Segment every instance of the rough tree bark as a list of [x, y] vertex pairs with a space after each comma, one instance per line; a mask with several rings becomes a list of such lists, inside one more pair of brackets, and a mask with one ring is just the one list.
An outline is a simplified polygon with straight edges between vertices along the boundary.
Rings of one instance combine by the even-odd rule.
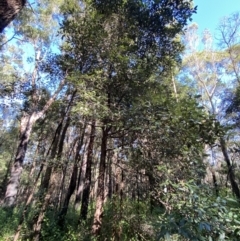
[[0, 34], [4, 29], [16, 16], [22, 9], [26, 3], [26, 0], [1, 0], [0, 3]]
[[108, 135], [110, 128], [111, 127], [102, 127], [102, 135], [101, 148], [101, 152], [99, 168], [98, 185], [97, 189], [96, 202], [96, 208], [95, 212], [94, 217], [92, 228], [92, 234], [96, 236], [98, 236], [100, 234], [102, 222], [103, 214], [104, 194], [105, 185], [104, 183], [106, 167], [106, 163], [107, 143]]
[[239, 202], [240, 200], [240, 191], [237, 183], [235, 179], [235, 174], [232, 166], [231, 163], [228, 153], [226, 143], [224, 139], [222, 138], [220, 138], [220, 143], [221, 147], [225, 162], [226, 162], [228, 169], [228, 175], [231, 185], [233, 193], [235, 194], [238, 200]]
[[17, 241], [19, 238], [22, 227], [25, 220], [27, 211], [32, 201], [34, 194], [34, 192], [37, 186], [38, 181], [40, 177], [40, 175], [43, 169], [43, 165], [41, 165], [40, 169], [37, 176], [32, 189], [29, 193], [25, 206], [21, 215], [19, 219], [19, 221], [17, 229], [14, 237], [14, 241]]
[[114, 153], [110, 153], [109, 151], [108, 160], [108, 181], [109, 179], [108, 184], [108, 191], [107, 196], [110, 200], [112, 198], [113, 192], [113, 178], [112, 171], [113, 173], [112, 168], [112, 164], [114, 157]]
[[[50, 162], [47, 167], [43, 182], [41, 186], [42, 195], [40, 195], [40, 203], [42, 204], [41, 209], [37, 216], [37, 220], [34, 225], [33, 229], [34, 231], [33, 235], [33, 239], [34, 241], [38, 241], [40, 238], [40, 234], [42, 225], [46, 210], [50, 202], [51, 196], [53, 191], [56, 186], [56, 183], [54, 175], [54, 165]], [[66, 136], [67, 130], [70, 124], [70, 119], [69, 114], [76, 91], [75, 91], [72, 96], [65, 113], [63, 114], [61, 122], [60, 122], [55, 134], [53, 142], [50, 160], [53, 160], [57, 154], [58, 159], [59, 158], [60, 158], [62, 154], [64, 142]], [[64, 127], [62, 128], [63, 124], [65, 118], [66, 119]], [[58, 153], [57, 150], [57, 146], [58, 148]]]
[[71, 197], [76, 188], [78, 173], [78, 166], [80, 154], [80, 151], [82, 147], [85, 133], [85, 125], [82, 131], [82, 134], [79, 139], [78, 137], [78, 142], [76, 150], [75, 159], [72, 171], [72, 173], [68, 189], [63, 205], [60, 212], [59, 217], [58, 223], [61, 227], [62, 226], [64, 225], [65, 217], [66, 216], [70, 200]]
[[80, 215], [80, 219], [86, 220], [88, 211], [89, 198], [90, 194], [91, 181], [92, 171], [91, 173], [93, 154], [93, 148], [95, 136], [95, 131], [96, 129], [95, 124], [95, 120], [93, 120], [90, 134], [90, 139], [87, 152], [87, 159], [86, 168], [84, 185], [83, 189], [82, 200], [81, 211]]
[[[74, 206], [76, 211], [77, 210], [78, 210], [80, 206], [81, 202], [82, 193], [83, 187], [83, 182], [85, 175], [86, 168], [87, 156], [86, 149], [88, 145], [90, 139], [87, 136], [85, 139], [86, 139], [84, 144], [83, 144], [84, 138], [85, 135], [88, 131], [86, 129], [86, 123], [84, 128], [85, 130], [85, 131], [82, 136], [81, 142], [81, 146], [78, 147], [79, 151], [76, 154], [76, 159], [78, 163], [81, 161], [80, 168], [78, 176], [77, 185], [76, 196]], [[82, 148], [82, 146], [84, 146], [83, 148], [83, 152], [81, 153], [84, 153], [82, 158], [81, 159], [80, 151]]]
[[[53, 167], [52, 163], [48, 163], [43, 180], [40, 187], [40, 191], [41, 193], [39, 197], [39, 203], [41, 204], [41, 208], [39, 212], [38, 212], [36, 216], [36, 220], [33, 226], [33, 239], [34, 241], [38, 241], [40, 238], [40, 236], [42, 224], [45, 214], [47, 208], [51, 197], [51, 192], [54, 189], [52, 173], [53, 173]], [[59, 124], [55, 132], [54, 138], [51, 146], [52, 146], [50, 158], [50, 160], [53, 160], [57, 154], [57, 149], [60, 137], [60, 134], [62, 129], [62, 125], [63, 119]]]

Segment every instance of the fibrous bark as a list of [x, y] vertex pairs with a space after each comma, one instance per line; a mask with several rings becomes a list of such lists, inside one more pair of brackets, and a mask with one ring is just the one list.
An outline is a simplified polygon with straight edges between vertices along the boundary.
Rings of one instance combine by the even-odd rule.
[[6, 190], [5, 197], [4, 201], [6, 206], [13, 206], [15, 203], [18, 190], [20, 181], [21, 174], [22, 172], [24, 159], [26, 154], [28, 143], [31, 133], [33, 127], [37, 120], [43, 117], [46, 112], [50, 107], [56, 98], [62, 87], [65, 82], [64, 78], [60, 84], [58, 88], [54, 94], [47, 102], [41, 111], [35, 111], [29, 114], [25, 113], [22, 117], [21, 120], [20, 129], [19, 142], [14, 162], [12, 167], [8, 184]]
[[5, 203], [8, 207], [14, 205], [17, 194], [20, 181], [20, 177], [22, 172], [22, 167], [26, 152], [28, 143], [32, 129], [32, 128], [38, 117], [36, 113], [31, 114], [33, 115], [27, 115], [27, 114], [21, 118], [20, 135], [19, 139], [19, 143], [16, 154], [14, 163], [12, 167], [9, 181], [7, 187], [5, 195]]
[[[45, 214], [47, 208], [50, 201], [51, 196], [51, 192], [52, 192], [54, 188], [53, 181], [54, 178], [52, 177], [53, 169], [53, 165], [50, 163], [48, 163], [43, 180], [40, 187], [41, 193], [39, 197], [39, 203], [41, 204], [41, 208], [39, 212], [36, 216], [36, 222], [34, 223], [33, 230], [33, 239], [34, 241], [38, 241], [40, 239], [40, 235], [42, 224]], [[63, 119], [59, 124], [55, 132], [55, 133], [51, 147], [52, 147], [51, 151], [50, 160], [54, 159], [57, 153], [57, 147], [59, 142], [61, 130], [62, 130], [62, 125]]]
[[86, 169], [84, 185], [83, 190], [82, 201], [80, 218], [84, 220], [86, 220], [87, 216], [89, 200], [90, 192], [91, 181], [92, 171], [91, 173], [93, 154], [93, 148], [95, 136], [95, 132], [96, 128], [95, 125], [95, 121], [92, 121], [91, 133], [90, 134], [90, 139], [87, 152], [87, 158]]
[[105, 177], [106, 165], [107, 142], [107, 141], [109, 129], [110, 128], [104, 127], [102, 129], [102, 133], [101, 152], [99, 168], [98, 185], [97, 189], [96, 204], [96, 208], [92, 227], [92, 231], [93, 235], [97, 236], [100, 234], [102, 222], [103, 214], [104, 194], [105, 186], [104, 181]]
[[75, 161], [73, 166], [72, 173], [69, 185], [65, 199], [59, 215], [58, 225], [62, 226], [64, 225], [65, 216], [66, 216], [70, 200], [71, 197], [76, 188], [77, 179], [78, 173], [78, 169], [79, 153], [81, 149], [83, 141], [84, 135], [84, 127], [82, 135], [80, 138], [78, 136], [78, 144], [76, 150]]
[[22, 9], [26, 3], [26, 0], [1, 0], [0, 3], [0, 34], [4, 29], [16, 16]]
[[228, 176], [231, 184], [232, 190], [234, 194], [237, 198], [239, 202], [240, 200], [240, 191], [237, 183], [235, 179], [235, 174], [229, 157], [225, 140], [222, 138], [221, 137], [220, 142], [221, 147], [225, 162], [226, 162], [228, 169]]

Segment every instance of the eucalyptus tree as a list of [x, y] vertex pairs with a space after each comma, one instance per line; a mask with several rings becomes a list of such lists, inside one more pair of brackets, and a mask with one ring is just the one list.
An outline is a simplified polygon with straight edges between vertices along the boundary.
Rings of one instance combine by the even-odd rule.
[[229, 90], [229, 95], [226, 96], [225, 99], [228, 105], [227, 114], [233, 114], [231, 117], [238, 128], [239, 116], [239, 95], [240, 73], [240, 61], [239, 57], [240, 35], [240, 29], [239, 25], [240, 21], [240, 15], [238, 11], [229, 16], [222, 19], [219, 24], [218, 29], [218, 33], [217, 37], [218, 43], [221, 48], [225, 50], [224, 60], [224, 64], [227, 74], [229, 75], [232, 82], [232, 86], [233, 88]]
[[131, 109], [133, 103], [138, 101], [141, 95], [144, 95], [146, 89], [154, 87], [149, 78], [156, 72], [164, 73], [170, 67], [171, 59], [179, 59], [179, 54], [182, 49], [182, 45], [176, 39], [177, 34], [181, 32], [188, 19], [195, 10], [192, 6], [191, 2], [181, 1], [174, 2], [170, 1], [156, 1], [152, 2], [130, 1], [118, 1], [117, 3], [112, 1], [93, 2], [77, 2], [68, 9], [65, 14], [66, 18], [63, 22], [63, 35], [67, 41], [64, 50], [67, 56], [73, 63], [76, 71], [75, 80], [76, 85], [83, 85], [88, 93], [88, 98], [90, 98], [95, 109], [95, 118], [97, 117], [101, 124], [102, 135], [96, 203], [96, 209], [93, 222], [92, 231], [95, 235], [99, 234], [101, 227], [103, 212], [104, 193], [105, 185], [106, 159], [108, 142], [110, 134], [116, 131], [119, 125], [124, 122], [124, 118]]
[[[52, 16], [57, 13], [55, 3], [54, 1], [40, 1], [34, 8], [35, 14], [32, 14], [32, 8], [28, 7], [23, 10], [17, 21], [14, 22], [13, 32], [15, 32], [13, 40], [4, 45], [4, 51], [1, 52], [1, 56], [4, 60], [9, 55], [10, 57], [4, 63], [2, 74], [5, 76], [12, 76], [12, 87], [10, 92], [14, 100], [25, 104], [20, 112], [20, 132], [18, 146], [16, 151], [15, 160], [13, 164], [8, 185], [6, 189], [5, 200], [6, 205], [14, 205], [18, 189], [20, 177], [29, 139], [31, 134], [32, 128], [35, 123], [38, 119], [43, 117], [54, 101], [61, 90], [65, 81], [66, 73], [60, 71], [59, 74], [54, 77], [49, 77], [48, 73], [44, 72], [41, 66], [42, 65], [54, 44], [57, 44], [56, 38], [57, 28], [53, 31], [49, 31], [53, 26], [57, 26], [56, 19]], [[55, 88], [52, 95], [41, 109], [40, 104], [42, 86], [50, 84]], [[6, 72], [6, 66], [11, 66], [15, 71], [14, 73]], [[18, 51], [18, 53], [11, 54], [11, 49], [14, 45], [14, 51]], [[14, 55], [15, 54], [17, 55], [17, 61], [11, 60]], [[23, 50], [27, 47], [30, 51], [26, 52]]]
[[[226, 104], [226, 98], [227, 94], [237, 81], [238, 79], [238, 75], [236, 75], [237, 65], [236, 53], [233, 52], [234, 45], [232, 41], [236, 41], [237, 31], [236, 25], [229, 22], [228, 27], [233, 26], [232, 31], [228, 30], [228, 35], [223, 31], [227, 31], [226, 22], [223, 22], [220, 28], [220, 35], [219, 40], [221, 43], [221, 50], [214, 47], [213, 41], [214, 41], [213, 37], [209, 31], [205, 30], [201, 42], [204, 49], [200, 49], [200, 40], [197, 34], [197, 25], [193, 24], [189, 27], [184, 37], [184, 41], [186, 45], [186, 50], [184, 58], [182, 72], [183, 76], [182, 80], [188, 80], [187, 84], [191, 83], [194, 89], [193, 92], [200, 95], [200, 102], [210, 114], [214, 115], [223, 127], [228, 127], [229, 120], [226, 116], [227, 105]], [[227, 165], [229, 178], [233, 192], [239, 199], [240, 193], [230, 159], [230, 154], [227, 147], [226, 139], [223, 135], [219, 137], [219, 144], [221, 148], [222, 155], [219, 159], [223, 157]], [[211, 151], [219, 152], [219, 150], [211, 148]], [[223, 48], [224, 43], [227, 48]], [[230, 44], [226, 46], [226, 43]]]
[[218, 33], [217, 38], [219, 47], [225, 52], [225, 56], [224, 58], [225, 62], [224, 64], [226, 71], [231, 78], [233, 78], [238, 85], [240, 84], [240, 77], [239, 54], [240, 36], [239, 38], [240, 30], [240, 12], [236, 12], [234, 13], [221, 19], [221, 20], [218, 27]]
[[[221, 57], [221, 52], [215, 51], [213, 49], [213, 37], [210, 32], [206, 30], [203, 34], [202, 40], [201, 42], [200, 38], [197, 33], [198, 26], [194, 23], [189, 26], [184, 37], [184, 41], [186, 48], [183, 64], [182, 73], [186, 73], [183, 78], [188, 80], [194, 89], [196, 94], [200, 94], [201, 102], [204, 106], [211, 114], [218, 115], [221, 104], [218, 99], [224, 86], [223, 77], [223, 70], [221, 67], [222, 58]], [[202, 43], [204, 47], [204, 50], [199, 50], [200, 43]]]
[[[239, 118], [238, 116], [239, 108], [238, 104], [239, 100], [238, 91], [239, 93], [240, 75], [240, 60], [239, 56], [240, 36], [240, 26], [239, 28], [240, 20], [240, 13], [236, 12], [227, 17], [224, 17], [220, 22], [218, 28], [218, 34], [217, 38], [219, 46], [224, 50], [224, 56], [223, 65], [228, 76], [231, 86], [229, 89], [229, 94], [224, 97], [225, 102], [227, 102], [227, 114], [225, 117], [231, 121], [234, 127], [238, 127], [238, 122]], [[229, 170], [229, 177], [232, 187], [233, 192], [237, 197], [240, 201], [240, 191], [239, 184], [236, 180], [236, 174], [237, 170], [234, 167], [233, 161], [231, 160], [225, 139], [223, 137], [220, 141], [223, 154]], [[238, 142], [234, 149], [238, 148]], [[235, 132], [235, 136], [239, 135]], [[233, 139], [237, 139], [236, 137]], [[237, 162], [237, 166], [239, 165]]]

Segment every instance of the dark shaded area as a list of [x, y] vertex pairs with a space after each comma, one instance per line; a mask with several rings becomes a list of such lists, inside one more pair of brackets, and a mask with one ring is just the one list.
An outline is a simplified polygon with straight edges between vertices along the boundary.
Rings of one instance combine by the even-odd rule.
[[0, 33], [3, 32], [4, 28], [14, 20], [16, 16], [22, 9], [26, 3], [26, 0], [1, 0], [0, 3]]

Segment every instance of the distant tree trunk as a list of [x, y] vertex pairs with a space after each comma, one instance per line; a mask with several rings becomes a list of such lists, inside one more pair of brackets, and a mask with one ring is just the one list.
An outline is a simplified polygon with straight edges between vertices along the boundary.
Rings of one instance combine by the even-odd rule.
[[[90, 199], [96, 200], [97, 193], [97, 189], [98, 183], [97, 181], [98, 177], [99, 161], [98, 162], [99, 158], [99, 151], [96, 151], [93, 159], [92, 168], [92, 177], [93, 183], [92, 188], [90, 192]], [[101, 146], [100, 147], [101, 149]]]
[[149, 183], [150, 199], [150, 211], [152, 212], [154, 208], [154, 207], [156, 204], [154, 196], [155, 196], [154, 193], [154, 189], [156, 182], [156, 180], [154, 176], [153, 169], [151, 166], [150, 169], [149, 167], [146, 171], [146, 176], [148, 177]]
[[40, 169], [37, 176], [32, 189], [29, 193], [24, 209], [19, 219], [18, 227], [15, 234], [14, 239], [14, 241], [17, 241], [19, 237], [22, 227], [23, 222], [24, 223], [27, 210], [30, 205], [33, 198], [35, 189], [36, 189], [39, 178], [41, 173], [43, 169], [43, 165], [41, 165]]
[[110, 200], [115, 193], [116, 191], [116, 185], [117, 181], [116, 183], [117, 171], [116, 172], [117, 168], [117, 161], [118, 153], [117, 151], [113, 151], [111, 157], [111, 166], [109, 174], [109, 178], [111, 179], [111, 182], [109, 182], [109, 189], [108, 198], [110, 198]]
[[0, 3], [0, 34], [4, 29], [16, 16], [22, 9], [26, 3], [26, 0], [1, 0]]
[[[34, 157], [30, 166], [30, 163], [28, 163], [29, 167], [29, 172], [27, 173], [28, 179], [27, 178], [27, 183], [19, 188], [18, 194], [17, 197], [16, 202], [21, 203], [26, 203], [27, 198], [31, 192], [32, 188], [33, 190], [32, 183], [33, 183], [35, 178], [33, 178], [33, 174], [36, 170], [35, 171], [36, 165], [36, 158], [40, 156], [41, 155], [40, 148], [40, 141], [37, 146], [36, 150], [34, 154]], [[25, 173], [26, 173], [28, 168], [26, 168]], [[42, 154], [43, 156], [43, 153]]]
[[108, 184], [108, 198], [110, 199], [112, 198], [113, 190], [113, 182], [112, 167], [112, 159], [114, 159], [114, 153], [112, 154], [107, 155], [109, 156], [108, 159], [109, 157], [108, 164], [108, 176], [109, 174], [108, 179], [109, 179]]
[[96, 129], [95, 124], [95, 120], [93, 120], [92, 123], [90, 137], [90, 139], [87, 152], [87, 158], [86, 169], [84, 185], [83, 189], [82, 200], [81, 211], [80, 215], [80, 219], [86, 220], [88, 211], [89, 198], [90, 194], [91, 181], [92, 171], [91, 172], [92, 166], [93, 152], [93, 148], [95, 136], [95, 131]]
[[[54, 185], [50, 185], [49, 190], [50, 191], [46, 194], [44, 199], [42, 203], [41, 209], [39, 213], [37, 218], [37, 222], [35, 223], [34, 228], [33, 239], [31, 240], [38, 241], [40, 240], [40, 236], [42, 224], [47, 208], [48, 207], [51, 196], [51, 191], [53, 191], [54, 187]], [[52, 178], [54, 179], [53, 176]]]
[[58, 225], [63, 226], [64, 224], [64, 220], [67, 213], [69, 202], [72, 195], [76, 187], [77, 176], [78, 172], [78, 167], [76, 161], [75, 164], [74, 164], [71, 177], [68, 190], [65, 198], [63, 206], [59, 215]]
[[66, 122], [63, 129], [61, 136], [61, 138], [59, 142], [58, 152], [57, 157], [60, 158], [61, 158], [64, 144], [64, 142], [66, 135], [67, 130], [70, 124], [70, 117], [68, 116], [66, 120]]
[[212, 169], [211, 172], [213, 180], [213, 183], [215, 190], [217, 198], [219, 195], [219, 191], [216, 175], [215, 170]]
[[[53, 169], [53, 165], [52, 163], [48, 163], [43, 180], [40, 187], [40, 191], [41, 193], [39, 199], [39, 203], [41, 204], [41, 208], [39, 212], [37, 213], [36, 217], [36, 221], [34, 224], [33, 230], [34, 230], [33, 236], [33, 240], [36, 241], [40, 240], [40, 235], [42, 224], [45, 214], [45, 212], [48, 206], [51, 196], [51, 191], [53, 191], [53, 185], [51, 185], [52, 181], [51, 181]], [[63, 119], [59, 124], [55, 132], [55, 135], [52, 143], [52, 147], [51, 151], [50, 160], [54, 159], [57, 153], [57, 149], [60, 137], [60, 134], [62, 129], [62, 125]]]
[[[81, 202], [81, 198], [83, 187], [83, 178], [85, 174], [87, 158], [86, 148], [88, 145], [90, 139], [88, 137], [85, 144], [84, 143], [84, 148], [83, 153], [84, 153], [80, 167], [80, 170], [78, 175], [77, 186], [76, 196], [74, 206], [76, 210], [80, 207]], [[76, 158], [77, 158], [79, 164], [80, 158], [80, 153], [79, 153], [82, 147], [84, 139], [85, 132], [84, 131], [82, 137], [81, 142], [81, 146], [79, 146], [79, 150], [76, 154]], [[86, 129], [86, 126], [83, 128]]]
[[[41, 184], [40, 191], [42, 192], [39, 198], [39, 202], [42, 204], [41, 209], [39, 212], [36, 216], [36, 221], [33, 228], [34, 231], [33, 236], [33, 240], [37, 241], [40, 239], [40, 235], [42, 224], [45, 214], [45, 212], [47, 208], [51, 198], [51, 193], [52, 193], [55, 186], [54, 184], [54, 180], [53, 169], [54, 168], [52, 163], [48, 163], [45, 174], [44, 178]], [[71, 107], [71, 103], [74, 97], [72, 97], [71, 101], [70, 101], [66, 111], [63, 116], [55, 132], [55, 133], [52, 144], [51, 145], [51, 151], [50, 160], [54, 159], [57, 154], [60, 158], [62, 153], [63, 148], [63, 144], [65, 139], [66, 133], [70, 123], [70, 119], [67, 115]], [[67, 119], [65, 124], [63, 128], [62, 128], [65, 117], [66, 115]], [[49, 150], [47, 156], [49, 153], [50, 149]]]
[[104, 203], [106, 203], [108, 199], [109, 187], [109, 155], [107, 155], [106, 158], [106, 164], [105, 173], [104, 188]]
[[[69, 163], [69, 161], [72, 155], [75, 154], [74, 150], [76, 145], [79, 141], [79, 136], [77, 136], [72, 142], [72, 146], [70, 148], [71, 150], [69, 151], [68, 158], [67, 162], [64, 165], [62, 172], [61, 184], [60, 186], [58, 202], [58, 208], [59, 206], [61, 210], [63, 207], [64, 202], [63, 200], [64, 194], [66, 197], [64, 189], [65, 180], [67, 176], [67, 171]], [[76, 161], [75, 159], [73, 167], [74, 168]], [[78, 169], [78, 166], [76, 166], [77, 168]], [[77, 181], [77, 176], [76, 179]], [[71, 177], [70, 180], [71, 182]], [[78, 170], [77, 171], [78, 174]]]
[[240, 200], [240, 191], [237, 183], [235, 179], [235, 176], [233, 168], [229, 157], [225, 140], [222, 138], [220, 138], [220, 143], [221, 147], [225, 162], [226, 162], [228, 169], [228, 175], [231, 185], [233, 193], [235, 194], [239, 202]]
[[[64, 142], [66, 136], [67, 130], [70, 124], [70, 117], [68, 116], [66, 120], [66, 122], [62, 132], [58, 147], [58, 152], [57, 157], [59, 161], [61, 159], [63, 150]], [[62, 181], [60, 182], [64, 183], [65, 179], [65, 171], [63, 174]], [[58, 199], [59, 200], [61, 189], [63, 185], [60, 185], [59, 192]], [[57, 201], [55, 205], [54, 205], [57, 209], [58, 207], [59, 201]], [[67, 167], [67, 164], [66, 165]], [[66, 167], [65, 168], [66, 170]]]
[[114, 193], [120, 197], [121, 181], [121, 173], [120, 158], [119, 159], [117, 155], [115, 158], [115, 183]]
[[63, 226], [64, 224], [64, 220], [67, 213], [69, 202], [72, 195], [76, 188], [76, 185], [78, 173], [78, 166], [79, 158], [80, 154], [79, 153], [82, 147], [84, 135], [85, 133], [85, 125], [81, 136], [78, 140], [78, 144], [76, 150], [74, 165], [72, 171], [72, 173], [68, 189], [64, 202], [63, 206], [59, 215], [58, 225]]
[[[65, 116], [66, 115], [67, 115], [66, 122], [62, 132], [61, 138], [59, 142], [58, 153], [57, 155], [58, 159], [61, 159], [64, 145], [64, 141], [66, 136], [67, 130], [70, 124], [71, 120], [70, 116], [68, 112], [70, 111], [71, 107], [72, 104], [75, 96], [77, 92], [77, 90], [74, 90], [67, 108]], [[61, 185], [60, 185], [58, 197], [58, 201], [55, 206], [58, 207], [60, 206], [61, 200], [61, 194], [63, 189], [66, 176], [66, 171], [68, 163], [66, 163], [64, 168], [63, 169]], [[63, 118], [64, 120], [64, 117]]]
[[96, 198], [96, 208], [92, 227], [92, 231], [93, 235], [97, 236], [100, 234], [102, 222], [103, 212], [104, 196], [104, 192], [105, 188], [104, 187], [104, 183], [106, 167], [106, 163], [107, 143], [108, 135], [110, 128], [111, 127], [102, 127], [102, 133], [101, 152], [99, 168], [98, 184]]
[[[61, 132], [62, 128], [62, 121], [61, 121], [58, 126], [55, 132], [55, 134], [50, 148], [51, 148], [51, 154], [49, 159], [52, 160], [54, 159], [57, 153], [57, 148]], [[48, 188], [51, 175], [52, 171], [53, 168], [52, 163], [48, 163], [46, 169], [45, 174], [40, 187], [41, 191], [45, 192]], [[49, 155], [50, 149], [49, 150], [47, 156]]]

